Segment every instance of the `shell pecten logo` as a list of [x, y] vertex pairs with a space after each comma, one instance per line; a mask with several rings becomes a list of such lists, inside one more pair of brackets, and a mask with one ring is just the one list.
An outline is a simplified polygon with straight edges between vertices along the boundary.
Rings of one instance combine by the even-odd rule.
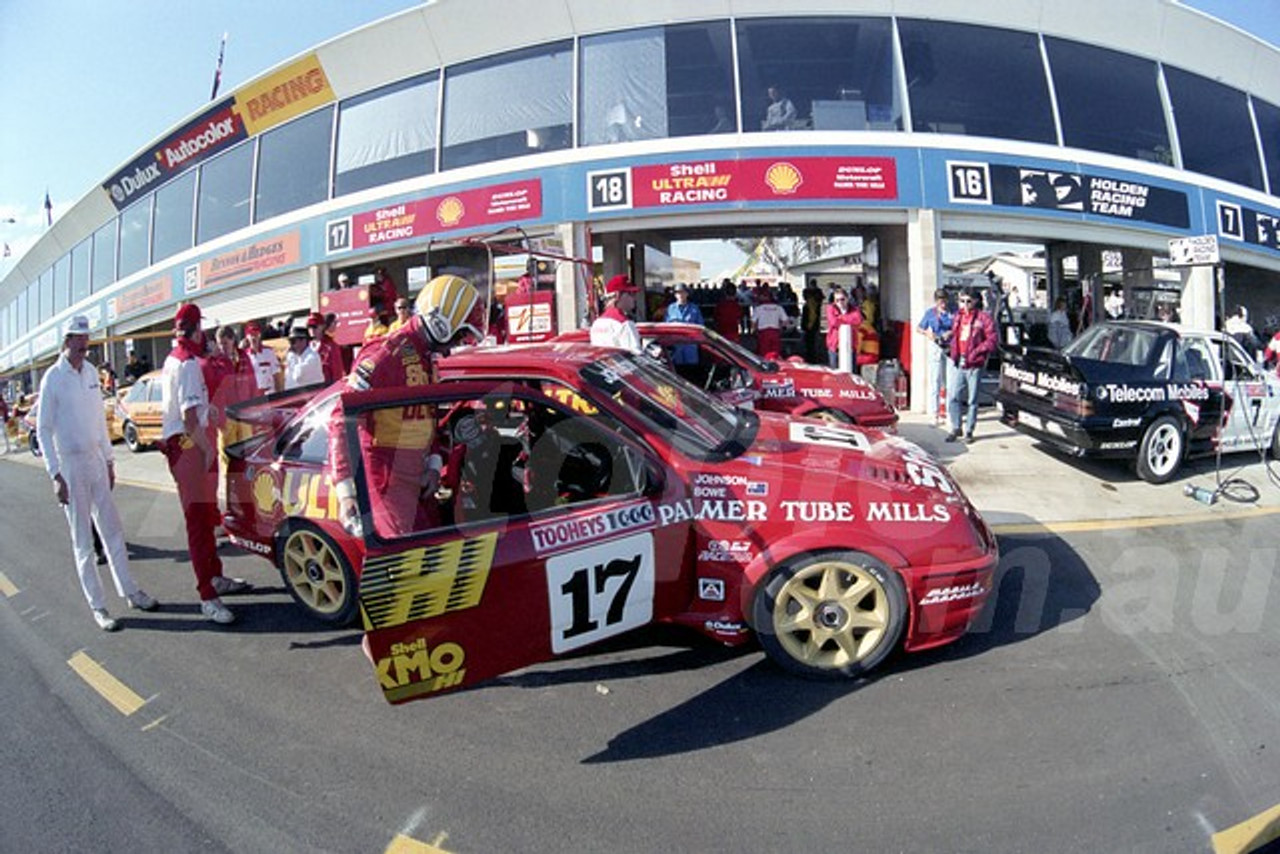
[[764, 181], [776, 195], [789, 195], [795, 193], [803, 182], [803, 175], [797, 167], [786, 161], [772, 164], [765, 172]]
[[252, 491], [256, 507], [260, 513], [266, 515], [272, 513], [279, 498], [279, 492], [274, 479], [269, 471], [264, 470], [259, 472], [253, 481]]
[[436, 217], [442, 226], [454, 226], [461, 220], [465, 213], [465, 208], [461, 200], [456, 196], [449, 196], [440, 202], [436, 210]]

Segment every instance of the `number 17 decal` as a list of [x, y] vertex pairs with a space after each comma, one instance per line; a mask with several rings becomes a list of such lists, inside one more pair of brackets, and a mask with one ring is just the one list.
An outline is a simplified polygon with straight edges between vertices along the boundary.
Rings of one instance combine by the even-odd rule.
[[604, 543], [549, 559], [546, 567], [550, 610], [552, 651], [557, 655], [646, 624], [652, 619], [655, 577], [652, 535], [646, 533]]

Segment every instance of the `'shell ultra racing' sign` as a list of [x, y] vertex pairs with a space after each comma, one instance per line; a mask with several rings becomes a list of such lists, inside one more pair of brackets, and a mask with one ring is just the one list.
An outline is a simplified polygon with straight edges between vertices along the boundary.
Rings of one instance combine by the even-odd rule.
[[1074, 172], [967, 161], [947, 161], [948, 198], [953, 204], [1005, 206], [1084, 214], [1119, 220], [1159, 224], [1186, 229], [1190, 223], [1187, 197], [1184, 193], [1130, 180]]

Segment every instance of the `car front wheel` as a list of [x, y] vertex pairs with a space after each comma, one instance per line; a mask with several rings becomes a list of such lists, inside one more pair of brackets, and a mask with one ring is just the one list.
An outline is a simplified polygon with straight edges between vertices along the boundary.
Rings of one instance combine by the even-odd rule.
[[1158, 484], [1168, 482], [1178, 471], [1185, 453], [1185, 436], [1181, 426], [1176, 419], [1167, 414], [1154, 420], [1147, 428], [1140, 443], [1136, 463], [1136, 471], [1140, 478], [1150, 483]]
[[285, 535], [280, 551], [280, 570], [290, 594], [307, 613], [319, 621], [333, 625], [346, 625], [354, 619], [358, 606], [357, 581], [350, 563], [344, 553], [330, 537], [318, 528], [308, 523], [295, 522]]
[[859, 677], [874, 668], [894, 649], [904, 629], [907, 613], [906, 590], [898, 574], [870, 555], [853, 551], [838, 551], [799, 557], [774, 569], [757, 591], [753, 605], [753, 626], [767, 654], [785, 669], [805, 677], [831, 679]]

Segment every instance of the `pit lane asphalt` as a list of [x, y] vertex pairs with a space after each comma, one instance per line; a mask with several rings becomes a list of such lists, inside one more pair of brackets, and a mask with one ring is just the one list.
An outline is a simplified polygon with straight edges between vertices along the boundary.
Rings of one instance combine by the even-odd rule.
[[[1143, 482], [1124, 461], [1074, 459], [1050, 449], [1000, 423], [994, 409], [982, 409], [973, 444], [945, 443], [946, 426], [934, 426], [931, 416], [902, 412], [898, 433], [922, 447], [942, 463], [997, 533], [1016, 533], [1034, 530], [1081, 530], [1219, 520], [1280, 513], [1280, 464], [1249, 451], [1222, 456], [1220, 470], [1214, 457], [1188, 460], [1171, 483], [1156, 485]], [[170, 492], [176, 491], [162, 455], [154, 449], [132, 454], [123, 444], [115, 445], [117, 477], [122, 483]], [[1258, 494], [1255, 501], [1237, 502], [1221, 498], [1210, 507], [1186, 497], [1183, 488], [1191, 484], [1211, 490], [1231, 477], [1252, 485]], [[27, 451], [14, 451], [4, 459], [37, 466], [41, 463]], [[1268, 465], [1275, 471], [1275, 483], [1268, 476]]]

